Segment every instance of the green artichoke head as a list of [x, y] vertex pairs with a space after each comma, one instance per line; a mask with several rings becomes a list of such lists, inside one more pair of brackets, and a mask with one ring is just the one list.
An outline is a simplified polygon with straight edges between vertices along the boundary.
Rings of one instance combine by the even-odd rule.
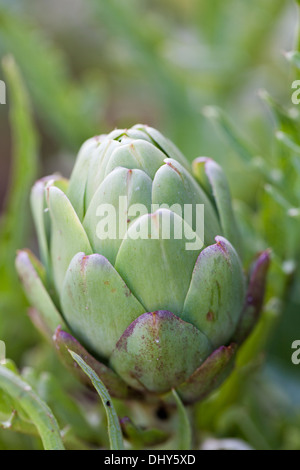
[[39, 180], [32, 189], [31, 201], [43, 265], [27, 250], [18, 253], [16, 266], [28, 297], [34, 308], [33, 318], [53, 336], [56, 346], [63, 356], [66, 349], [75, 349], [90, 361], [114, 396], [128, 396], [135, 390], [142, 394], [163, 394], [175, 388], [186, 402], [192, 402], [203, 397], [224, 379], [231, 369], [237, 342], [242, 341], [252, 328], [261, 307], [265, 276], [269, 260], [268, 253], [260, 254], [247, 287], [239, 254], [241, 249], [239, 236], [232, 208], [229, 188], [221, 167], [210, 158], [197, 158], [191, 167], [177, 148], [156, 130], [145, 125], [137, 125], [128, 130], [114, 130], [111, 134], [94, 137], [83, 144], [69, 182], [57, 175]]

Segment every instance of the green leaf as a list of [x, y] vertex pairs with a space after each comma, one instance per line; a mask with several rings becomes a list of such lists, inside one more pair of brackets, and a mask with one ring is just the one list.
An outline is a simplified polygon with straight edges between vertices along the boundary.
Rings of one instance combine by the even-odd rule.
[[227, 141], [235, 151], [238, 156], [246, 163], [250, 163], [253, 159], [253, 158], [257, 153], [255, 149], [251, 147], [249, 143], [241, 136], [235, 128], [232, 123], [224, 112], [224, 111], [217, 107], [213, 106], [208, 106], [203, 109], [203, 113], [207, 118], [211, 119], [213, 123], [217, 125], [222, 134]]
[[108, 430], [110, 445], [111, 450], [124, 450], [122, 432], [120, 426], [119, 420], [114, 407], [110, 396], [106, 388], [102, 382], [93, 370], [85, 362], [80, 356], [70, 350], [69, 351], [73, 358], [91, 380], [103, 403], [105, 410], [107, 414], [108, 424]]
[[[31, 109], [27, 93], [24, 87], [19, 70], [15, 63], [13, 58], [9, 56], [3, 62], [3, 66], [10, 94], [10, 119], [12, 131], [13, 155], [13, 163], [11, 179], [11, 183], [9, 191], [5, 214], [1, 222], [0, 245], [1, 262], [0, 264], [1, 280], [2, 278], [2, 269], [9, 273], [12, 268], [16, 249], [22, 245], [28, 224], [28, 198], [31, 185], [35, 178], [37, 170], [37, 139], [33, 123], [31, 117]], [[14, 270], [11, 274], [13, 280], [15, 277]]]
[[177, 450], [192, 450], [192, 435], [190, 422], [185, 408], [180, 398], [174, 388], [172, 391], [174, 398], [176, 402], [178, 413], [178, 419], [177, 442]]
[[[38, 378], [36, 386], [36, 390], [40, 397], [51, 406], [57, 418], [62, 426], [68, 426], [72, 434], [88, 442], [96, 438], [97, 430], [88, 424], [88, 416], [86, 415], [85, 408], [80, 406], [78, 402], [71, 396], [67, 393], [61, 380], [48, 372], [43, 372]], [[29, 375], [31, 371], [27, 369], [26, 372]], [[71, 360], [72, 359], [68, 353]]]
[[[9, 343], [10, 353], [14, 355], [21, 353], [33, 339], [26, 334], [31, 324], [24, 313], [25, 307], [24, 296], [21, 289], [14, 266], [14, 261], [17, 249], [25, 245], [28, 233], [29, 219], [29, 197], [30, 189], [36, 177], [38, 163], [37, 158], [37, 152], [38, 142], [33, 122], [30, 103], [18, 68], [13, 58], [9, 56], [3, 60], [3, 69], [8, 89], [8, 100], [10, 119], [12, 149], [10, 183], [6, 196], [6, 204], [0, 222], [0, 276], [1, 280], [0, 291], [0, 337], [4, 338]], [[15, 335], [19, 335], [19, 340], [15, 341]], [[22, 335], [18, 334], [22, 330]]]
[[35, 394], [30, 385], [23, 380], [16, 374], [2, 365], [0, 365], [0, 388], [4, 390], [9, 396], [18, 401], [18, 403], [28, 415], [37, 428], [45, 450], [64, 450], [64, 446], [60, 434], [59, 428], [56, 420], [49, 407]]

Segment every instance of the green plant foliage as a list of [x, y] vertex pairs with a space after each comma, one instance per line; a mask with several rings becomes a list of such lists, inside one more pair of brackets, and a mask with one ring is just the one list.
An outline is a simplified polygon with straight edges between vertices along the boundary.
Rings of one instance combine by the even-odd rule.
[[178, 413], [178, 440], [176, 448], [179, 450], [191, 450], [192, 446], [192, 433], [190, 424], [188, 416], [186, 410], [177, 393], [174, 389], [172, 392], [177, 405]]
[[107, 415], [108, 426], [108, 430], [110, 445], [111, 450], [120, 450], [124, 449], [123, 444], [122, 432], [121, 430], [118, 417], [115, 410], [112, 400], [106, 388], [102, 382], [96, 374], [84, 361], [79, 355], [71, 351], [69, 351], [73, 358], [91, 380], [95, 388], [101, 399]]
[[[235, 438], [244, 441], [254, 449], [300, 449], [299, 367], [291, 363], [292, 341], [299, 339], [300, 277], [299, 263], [300, 205], [300, 107], [291, 101], [293, 80], [300, 80], [300, 30], [296, 23], [300, 1], [256, 0], [250, 2], [215, 0], [125, 0], [69, 0], [65, 2], [41, 0], [2, 0], [0, 8], [0, 56], [7, 93], [7, 105], [0, 105], [0, 184], [8, 183], [0, 217], [0, 449], [123, 449], [186, 449], [200, 448], [206, 438], [222, 439]], [[78, 370], [92, 381], [105, 406], [99, 407], [95, 393], [79, 384], [63, 367], [50, 346], [48, 313], [62, 310], [56, 295], [50, 306], [44, 284], [52, 290], [49, 265], [43, 273], [33, 257], [30, 281], [44, 296], [40, 306], [44, 314], [44, 322], [32, 310], [30, 315], [47, 340], [37, 334], [28, 319], [26, 302], [14, 267], [15, 253], [27, 246], [38, 256], [29, 208], [31, 185], [40, 175], [56, 171], [68, 178], [73, 159], [83, 140], [114, 128], [130, 127], [136, 122], [143, 122], [159, 129], [179, 146], [190, 162], [198, 157], [211, 157], [221, 165], [228, 179], [243, 243], [243, 265], [247, 273], [257, 252], [271, 248], [271, 261], [263, 312], [257, 327], [238, 352], [234, 371], [228, 380], [203, 402], [187, 407], [182, 406], [179, 390], [163, 397], [161, 407], [149, 400], [139, 404], [127, 399], [131, 392], [125, 387], [126, 400], [112, 400], [92, 366], [89, 353], [80, 345], [72, 355]], [[74, 204], [85, 190], [84, 169], [77, 174], [71, 193]], [[109, 364], [93, 360], [98, 370], [107, 372]], [[37, 206], [45, 203], [34, 192], [30, 202]], [[203, 179], [208, 196], [215, 190]], [[116, 381], [115, 371], [108, 370], [108, 380]], [[41, 255], [47, 266], [50, 258], [47, 251]], [[66, 185], [58, 174], [55, 186]], [[83, 214], [86, 207], [82, 204], [77, 213]], [[40, 273], [41, 280], [35, 277], [35, 269]], [[55, 316], [50, 329], [58, 324]], [[60, 250], [68, 252], [69, 243]], [[67, 348], [65, 352], [73, 367]]]
[[0, 9], [0, 53], [8, 52], [14, 56], [20, 67], [25, 78], [40, 117], [53, 134], [58, 136], [63, 144], [68, 145], [70, 149], [75, 149], [88, 137], [96, 132], [95, 120], [96, 116], [95, 112], [100, 106], [99, 97], [93, 96], [92, 108], [86, 109], [86, 105], [89, 101], [87, 96], [85, 87], [80, 89], [71, 79], [62, 55], [43, 35], [28, 23], [20, 21], [18, 17], [12, 15], [4, 8]]
[[[0, 364], [0, 389], [4, 391], [8, 396], [8, 400], [13, 399], [12, 414], [10, 421], [6, 422], [5, 426], [8, 427], [12, 426], [18, 409], [22, 409], [30, 420], [37, 428], [45, 450], [64, 450], [64, 446], [62, 442], [59, 429], [56, 420], [48, 406], [34, 393], [30, 385], [25, 382], [15, 373], [8, 368]], [[6, 395], [4, 395], [1, 400], [5, 403]], [[27, 427], [26, 431], [29, 432], [30, 424]], [[6, 401], [6, 407], [8, 404]]]
[[[16, 273], [13, 265], [16, 252], [28, 237], [30, 216], [28, 205], [30, 188], [37, 175], [38, 160], [37, 156], [38, 142], [31, 115], [31, 106], [19, 70], [12, 57], [8, 55], [3, 62], [3, 67], [8, 85], [10, 106], [10, 118], [13, 143], [13, 150], [12, 169], [10, 179], [11, 183], [7, 198], [5, 214], [0, 218], [0, 275], [1, 279], [0, 294], [0, 337], [7, 341], [9, 353], [13, 355], [19, 353], [29, 343], [25, 333], [28, 327], [25, 311], [25, 302], [18, 282]], [[13, 315], [14, 321], [9, 320]]]

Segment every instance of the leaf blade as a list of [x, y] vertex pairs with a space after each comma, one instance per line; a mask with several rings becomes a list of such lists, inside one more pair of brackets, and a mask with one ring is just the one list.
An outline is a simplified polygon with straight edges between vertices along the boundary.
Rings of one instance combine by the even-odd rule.
[[105, 409], [107, 415], [108, 423], [108, 431], [111, 449], [112, 450], [124, 450], [122, 434], [118, 417], [112, 403], [111, 398], [106, 388], [103, 383], [90, 366], [88, 366], [82, 358], [77, 354], [70, 350], [69, 351], [72, 357], [82, 369], [89, 377], [101, 399]]
[[177, 450], [192, 450], [192, 435], [190, 422], [187, 413], [183, 404], [177, 392], [173, 388], [172, 392], [177, 406], [178, 412], [178, 419]]
[[29, 385], [16, 374], [2, 365], [0, 365], [0, 388], [13, 398], [17, 400], [20, 405], [29, 416], [37, 428], [45, 450], [65, 450], [60, 434], [59, 428], [56, 419], [47, 404], [38, 397]]

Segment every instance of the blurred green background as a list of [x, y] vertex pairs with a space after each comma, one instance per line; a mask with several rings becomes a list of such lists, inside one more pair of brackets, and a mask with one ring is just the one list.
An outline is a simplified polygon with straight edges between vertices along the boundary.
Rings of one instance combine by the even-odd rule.
[[[237, 213], [245, 241], [245, 268], [257, 251], [272, 247], [273, 261], [268, 284], [265, 310], [260, 324], [240, 355], [237, 371], [219, 392], [197, 408], [197, 431], [201, 441], [212, 436], [219, 438], [234, 437], [245, 441], [253, 448], [283, 448], [300, 449], [300, 367], [291, 363], [292, 341], [300, 339], [299, 250], [300, 221], [298, 213], [292, 218], [290, 209], [298, 209], [300, 202], [300, 126], [297, 106], [291, 103], [291, 84], [299, 75], [297, 50], [293, 55], [286, 53], [297, 48], [297, 4], [291, 0], [226, 0], [70, 0], [0, 0], [0, 57], [3, 61], [0, 77], [7, 85], [7, 105], [0, 105], [0, 338], [6, 342], [7, 354], [23, 370], [34, 369], [36, 374], [61, 374], [56, 358], [31, 324], [26, 313], [27, 307], [14, 270], [14, 258], [17, 249], [29, 246], [36, 252], [36, 242], [32, 227], [28, 198], [31, 185], [37, 177], [59, 171], [68, 178], [78, 150], [83, 141], [94, 134], [105, 133], [116, 127], [129, 127], [139, 121], [157, 128], [175, 142], [190, 161], [198, 156], [211, 156], [222, 165], [229, 179]], [[39, 448], [39, 440], [10, 431], [0, 431], [0, 448]], [[19, 84], [9, 57], [14, 57], [24, 84]], [[58, 410], [59, 419], [66, 425], [69, 418]], [[63, 376], [64, 389], [69, 390], [68, 380]], [[0, 409], [0, 427], [5, 421]]]

